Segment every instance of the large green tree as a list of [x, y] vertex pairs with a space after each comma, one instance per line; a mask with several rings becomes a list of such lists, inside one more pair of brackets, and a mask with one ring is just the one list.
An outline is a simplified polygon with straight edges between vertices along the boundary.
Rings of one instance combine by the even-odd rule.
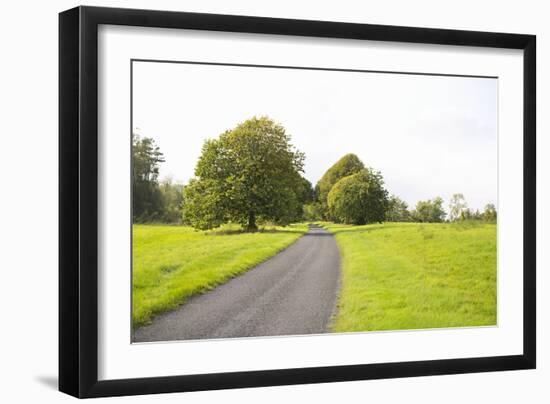
[[316, 186], [316, 195], [322, 208], [323, 214], [326, 219], [330, 219], [328, 205], [328, 195], [334, 185], [343, 178], [359, 172], [365, 168], [365, 167], [361, 160], [354, 154], [349, 153], [344, 156], [328, 169], [318, 182]]
[[347, 176], [341, 179], [333, 186], [328, 195], [327, 202], [330, 217], [337, 222], [360, 225], [376, 222], [380, 222], [384, 221], [388, 205], [388, 197], [381, 174], [369, 168], [365, 168], [357, 173]]
[[267, 117], [254, 117], [223, 133], [216, 139], [207, 140], [203, 145], [201, 154], [195, 169], [195, 178], [184, 188], [183, 219], [197, 229], [208, 229], [216, 227], [227, 221], [238, 222], [249, 231], [257, 230], [257, 221], [270, 221], [284, 225], [300, 218], [304, 193], [304, 180], [300, 173], [303, 172], [304, 154], [296, 150], [290, 143], [291, 139], [283, 127]]
[[132, 187], [133, 193], [132, 198], [133, 218], [134, 222], [159, 220], [162, 208], [162, 197], [158, 182], [159, 168], [159, 164], [164, 162], [164, 158], [158, 147], [152, 138], [138, 136], [134, 134], [132, 141]]

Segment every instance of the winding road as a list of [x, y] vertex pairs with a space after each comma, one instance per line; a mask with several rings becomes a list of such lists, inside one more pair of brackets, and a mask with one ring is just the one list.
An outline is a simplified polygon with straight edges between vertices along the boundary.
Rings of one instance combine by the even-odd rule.
[[340, 277], [340, 259], [338, 250], [333, 236], [325, 230], [312, 225], [307, 233], [287, 248], [268, 260], [243, 274], [208, 292], [191, 298], [184, 304], [172, 311], [155, 317], [152, 324], [138, 328], [134, 333], [132, 342], [144, 342], [178, 340], [227, 338], [263, 336], [313, 334], [327, 332], [335, 309]]

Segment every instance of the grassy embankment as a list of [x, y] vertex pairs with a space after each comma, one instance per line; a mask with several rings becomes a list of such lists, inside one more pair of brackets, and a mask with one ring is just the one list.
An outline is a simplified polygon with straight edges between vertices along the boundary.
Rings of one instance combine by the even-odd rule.
[[253, 267], [285, 248], [307, 231], [307, 225], [294, 225], [283, 228], [268, 228], [256, 233], [243, 233], [227, 226], [218, 230], [206, 232], [199, 232], [185, 226], [147, 225], [133, 225], [133, 307], [132, 314], [134, 327], [147, 324], [154, 315], [174, 308], [185, 301], [190, 296], [204, 292]]
[[322, 224], [335, 235], [342, 258], [342, 283], [338, 310], [333, 326], [334, 332], [367, 331], [491, 325], [496, 325], [496, 225], [472, 222], [450, 224], [389, 223], [378, 225], [354, 226]]

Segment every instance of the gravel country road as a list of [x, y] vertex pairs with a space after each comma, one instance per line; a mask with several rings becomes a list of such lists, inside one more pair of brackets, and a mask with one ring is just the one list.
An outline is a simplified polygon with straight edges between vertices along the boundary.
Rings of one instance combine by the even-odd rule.
[[134, 332], [133, 342], [144, 342], [178, 340], [228, 338], [262, 336], [314, 334], [327, 332], [335, 308], [339, 285], [340, 271], [340, 259], [338, 250], [333, 236], [325, 230], [312, 225], [307, 233], [287, 248], [265, 262], [206, 293], [191, 298], [184, 304], [172, 311], [155, 317], [152, 324], [141, 327]]

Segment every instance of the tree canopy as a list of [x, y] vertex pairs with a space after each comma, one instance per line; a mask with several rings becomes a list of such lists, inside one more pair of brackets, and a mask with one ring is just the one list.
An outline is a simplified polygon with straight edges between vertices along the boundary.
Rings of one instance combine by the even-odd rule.
[[357, 173], [366, 167], [362, 162], [355, 154], [350, 154], [345, 155], [329, 168], [318, 182], [316, 186], [316, 192], [318, 200], [320, 203], [323, 211], [323, 215], [328, 219], [328, 195], [332, 188], [340, 179]]
[[370, 223], [384, 221], [387, 207], [387, 192], [384, 188], [384, 184], [381, 174], [368, 168], [365, 168], [355, 174], [350, 175], [341, 179], [333, 186], [328, 195], [327, 202], [330, 217], [337, 222], [360, 225]]
[[207, 140], [202, 147], [202, 151], [195, 169], [195, 177], [184, 189], [183, 215], [185, 221], [198, 229], [210, 229], [228, 221], [240, 223], [248, 230], [256, 230], [258, 221], [270, 221], [284, 225], [301, 217], [303, 202], [311, 192], [302, 175], [305, 155], [294, 148], [290, 142], [291, 138], [282, 126], [267, 117], [254, 117], [223, 133], [216, 139]]

